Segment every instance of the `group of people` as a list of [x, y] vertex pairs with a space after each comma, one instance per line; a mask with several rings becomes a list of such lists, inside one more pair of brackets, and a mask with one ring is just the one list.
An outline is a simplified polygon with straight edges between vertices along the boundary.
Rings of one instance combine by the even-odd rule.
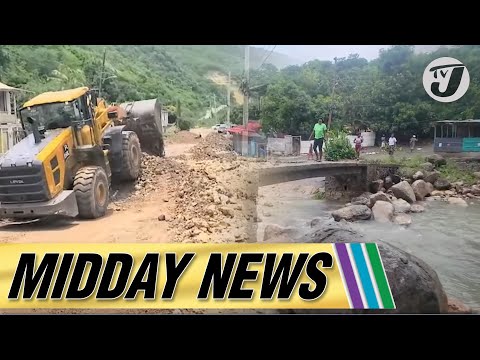
[[[388, 140], [388, 151], [390, 155], [393, 155], [397, 145], [397, 140], [393, 133], [392, 133], [389, 139]], [[412, 136], [409, 141], [410, 147], [410, 152], [413, 152], [415, 148], [416, 143], [418, 140], [416, 136], [417, 135], [412, 135]], [[381, 142], [381, 149], [383, 150], [387, 149], [387, 144], [385, 135], [382, 135]]]
[[[313, 151], [316, 157], [315, 161], [321, 162], [323, 154], [323, 146], [327, 131], [327, 127], [325, 124], [323, 119], [319, 119], [317, 123], [315, 124], [312, 132], [309, 138], [310, 142], [314, 138], [313, 144], [310, 144], [309, 159], [313, 159]], [[356, 158], [359, 159], [361, 150], [362, 149], [363, 139], [360, 132], [358, 132], [357, 135], [353, 141], [355, 148]], [[397, 140], [393, 133], [392, 133], [388, 140], [388, 151], [390, 155], [393, 155], [397, 145]], [[417, 141], [416, 135], [412, 135], [410, 139], [410, 151], [413, 152]], [[387, 145], [386, 136], [382, 134], [381, 141], [381, 149], [386, 151]]]

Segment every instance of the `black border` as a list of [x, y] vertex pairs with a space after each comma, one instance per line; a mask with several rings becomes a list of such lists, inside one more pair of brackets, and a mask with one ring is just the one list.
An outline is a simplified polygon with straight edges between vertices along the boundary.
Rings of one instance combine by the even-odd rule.
[[[426, 4], [424, 9], [419, 1], [413, 4], [403, 3], [334, 3], [277, 3], [263, 6], [257, 3], [245, 3], [245, 9], [241, 8], [241, 3], [183, 3], [177, 8], [168, 3], [145, 5], [129, 2], [126, 7], [118, 3], [110, 5], [104, 2], [80, 12], [63, 6], [51, 6], [38, 9], [31, 7], [19, 13], [18, 8], [10, 8], [13, 15], [2, 18], [2, 29], [1, 44], [127, 44], [135, 45], [148, 44], [329, 44], [383, 44], [387, 45], [404, 44], [475, 44], [479, 42], [477, 13], [466, 4], [441, 6], [439, 2]], [[1, 12], [9, 13], [8, 8]]]

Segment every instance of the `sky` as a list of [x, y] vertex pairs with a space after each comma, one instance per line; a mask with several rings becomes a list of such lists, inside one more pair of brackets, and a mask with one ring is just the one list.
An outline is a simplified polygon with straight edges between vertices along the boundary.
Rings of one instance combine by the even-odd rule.
[[[379, 54], [379, 50], [382, 48], [387, 48], [391, 45], [276, 45], [275, 52], [282, 53], [296, 59], [307, 62], [314, 59], [327, 60], [333, 61], [333, 57], [346, 57], [350, 54], [358, 53], [360, 56], [369, 60], [375, 59]], [[258, 45], [258, 47], [262, 47], [271, 50], [275, 45]]]

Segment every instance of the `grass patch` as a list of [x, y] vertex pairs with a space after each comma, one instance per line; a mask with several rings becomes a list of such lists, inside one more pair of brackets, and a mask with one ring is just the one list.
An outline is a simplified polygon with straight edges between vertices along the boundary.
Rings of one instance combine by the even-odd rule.
[[321, 191], [316, 191], [318, 192], [314, 193], [313, 198], [315, 200], [325, 200], [326, 196], [325, 197], [325, 192]]
[[476, 183], [476, 179], [472, 172], [461, 168], [453, 161], [447, 159], [447, 164], [437, 169], [441, 173], [441, 177], [451, 182], [463, 181], [466, 185], [472, 185]]
[[[424, 156], [417, 155], [410, 158], [405, 156], [403, 157], [387, 157], [380, 159], [370, 160], [366, 163], [388, 165], [395, 165], [400, 167], [400, 175], [407, 177], [411, 177], [415, 172], [424, 170], [421, 165], [427, 162]], [[453, 160], [447, 159], [447, 164], [435, 169], [441, 173], [441, 177], [451, 182], [463, 181], [467, 185], [471, 185], [475, 184], [477, 180], [472, 171], [466, 170], [462, 168]]]
[[375, 163], [379, 163], [389, 165], [399, 165], [397, 166], [413, 169], [420, 169], [422, 164], [426, 162], [425, 157], [420, 155], [415, 155], [417, 156], [409, 157], [404, 156], [402, 157], [389, 157], [382, 159], [376, 160]]

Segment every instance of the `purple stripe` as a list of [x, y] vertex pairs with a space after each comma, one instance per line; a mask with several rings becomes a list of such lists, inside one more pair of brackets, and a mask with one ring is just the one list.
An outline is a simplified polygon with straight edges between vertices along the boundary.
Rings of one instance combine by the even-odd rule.
[[346, 244], [342, 243], [337, 243], [335, 244], [339, 258], [343, 271], [352, 303], [354, 309], [364, 309], [363, 303], [361, 298], [355, 277], [351, 263], [347, 251]]

